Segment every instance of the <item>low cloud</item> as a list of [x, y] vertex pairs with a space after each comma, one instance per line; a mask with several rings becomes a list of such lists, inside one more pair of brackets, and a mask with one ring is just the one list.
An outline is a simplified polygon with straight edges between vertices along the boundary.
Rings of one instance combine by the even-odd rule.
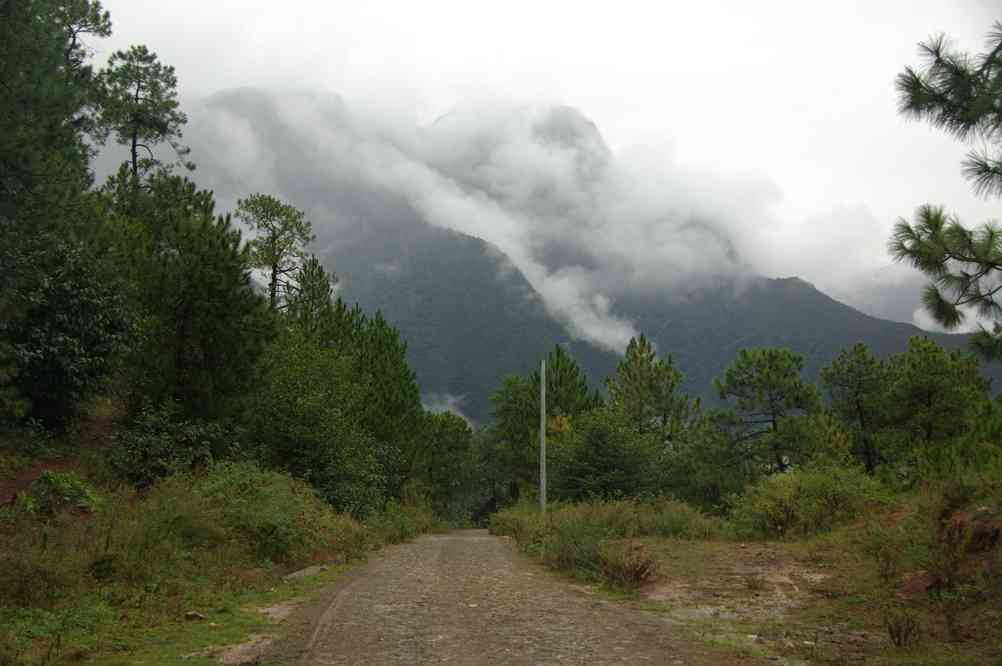
[[872, 219], [863, 208], [843, 207], [800, 225], [781, 220], [775, 212], [783, 194], [763, 173], [731, 173], [722, 164], [711, 168], [681, 164], [663, 147], [634, 146], [614, 155], [593, 123], [573, 108], [502, 105], [459, 108], [422, 127], [406, 116], [351, 104], [334, 95], [239, 90], [219, 94], [191, 108], [188, 136], [204, 179], [226, 201], [262, 189], [308, 210], [322, 244], [333, 246], [362, 229], [376, 226], [390, 234], [396, 226], [425, 223], [482, 238], [503, 252], [539, 293], [547, 309], [576, 337], [619, 352], [637, 331], [634, 323], [617, 312], [617, 298], [626, 293], [657, 292], [660, 297], [673, 298], [723, 282], [738, 286], [747, 276], [799, 274], [823, 287], [836, 286], [876, 260], [859, 250], [861, 234], [872, 233]]
[[459, 396], [448, 393], [430, 393], [422, 396], [422, 404], [426, 410], [435, 413], [450, 412], [464, 419], [471, 427], [476, 426], [476, 422], [465, 414], [463, 410], [463, 406], [465, 401], [465, 396]]

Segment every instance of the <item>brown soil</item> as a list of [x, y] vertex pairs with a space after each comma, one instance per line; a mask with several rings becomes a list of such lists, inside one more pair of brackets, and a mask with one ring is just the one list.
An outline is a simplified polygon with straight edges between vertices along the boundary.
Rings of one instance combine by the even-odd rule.
[[335, 664], [698, 664], [759, 664], [756, 658], [732, 654], [678, 634], [670, 617], [641, 610], [641, 602], [609, 601], [596, 595], [592, 590], [549, 572], [520, 555], [510, 541], [478, 529], [422, 537], [412, 543], [388, 548], [324, 592], [317, 600], [302, 607], [287, 620], [288, 634], [264, 657], [263, 663], [324, 665]]
[[[0, 505], [15, 502], [17, 494], [26, 492], [34, 481], [47, 471], [62, 472], [76, 470], [80, 464], [75, 456], [63, 457], [40, 461], [16, 472], [11, 478], [0, 478]], [[113, 432], [116, 415], [102, 415], [89, 418], [81, 422], [74, 441], [77, 454], [82, 448], [97, 449], [105, 448], [111, 444], [111, 433]]]
[[18, 494], [26, 492], [34, 481], [38, 479], [46, 471], [64, 472], [74, 468], [75, 461], [69, 460], [54, 460], [34, 464], [17, 472], [12, 478], [0, 479], [0, 505], [14, 502]]

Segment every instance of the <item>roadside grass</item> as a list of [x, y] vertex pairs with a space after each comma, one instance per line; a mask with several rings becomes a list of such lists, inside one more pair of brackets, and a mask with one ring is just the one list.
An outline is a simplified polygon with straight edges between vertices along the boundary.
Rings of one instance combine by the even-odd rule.
[[[68, 458], [62, 445], [57, 445], [59, 472], [42, 472], [19, 495], [16, 503], [0, 508], [0, 666], [72, 663], [84, 660], [105, 664], [215, 663], [211, 658], [191, 656], [199, 650], [239, 642], [252, 633], [274, 633], [273, 622], [250, 607], [285, 600], [325, 584], [377, 547], [407, 539], [439, 526], [428, 508], [392, 505], [367, 526], [334, 511], [307, 484], [249, 463], [219, 463], [194, 473], [173, 475], [142, 493], [116, 484], [99, 450]], [[287, 583], [284, 575], [317, 562], [339, 564], [320, 575]]]
[[110, 606], [99, 593], [79, 598], [72, 604], [56, 611], [32, 610], [8, 611], [0, 615], [0, 621], [9, 633], [34, 639], [33, 647], [19, 655], [23, 662], [68, 663], [84, 660], [94, 661], [111, 666], [139, 664], [217, 664], [218, 660], [213, 654], [217, 649], [240, 643], [252, 635], [279, 636], [281, 627], [259, 609], [294, 599], [306, 599], [341, 576], [354, 565], [346, 564], [332, 567], [315, 575], [286, 581], [278, 577], [245, 589], [212, 588], [200, 593], [194, 587], [182, 594], [180, 607], [196, 608], [202, 617], [194, 621], [185, 620], [183, 614], [167, 613], [153, 605], [138, 606], [125, 613]]
[[598, 582], [619, 591], [634, 591], [657, 577], [658, 563], [648, 552], [642, 537], [654, 536], [702, 539], [719, 536], [722, 532], [720, 522], [680, 502], [662, 499], [650, 502], [626, 500], [559, 505], [552, 506], [543, 518], [533, 506], [521, 505], [499, 512], [491, 517], [490, 532], [512, 537], [525, 552], [537, 558], [550, 567], [585, 581]]
[[[666, 616], [676, 627], [705, 642], [743, 653], [775, 656], [793, 663], [954, 664], [1002, 663], [1002, 554], [998, 545], [977, 545], [977, 525], [1001, 526], [1002, 506], [997, 497], [964, 493], [934, 486], [898, 494], [874, 493], [871, 485], [863, 481], [856, 499], [833, 496], [841, 507], [853, 506], [838, 519], [820, 518], [817, 504], [806, 506], [803, 519], [792, 515], [794, 530], [748, 529], [748, 525], [770, 525], [754, 514], [756, 505], [768, 516], [780, 505], [796, 511], [798, 505], [775, 503], [762, 494], [752, 497], [737, 526], [671, 502], [603, 502], [552, 506], [544, 519], [533, 506], [517, 506], [494, 515], [491, 532], [512, 537], [524, 552], [553, 569], [582, 580], [599, 583], [626, 603]], [[645, 554], [647, 575], [624, 583], [602, 567], [601, 552], [611, 544]], [[788, 498], [787, 487], [777, 495]]]

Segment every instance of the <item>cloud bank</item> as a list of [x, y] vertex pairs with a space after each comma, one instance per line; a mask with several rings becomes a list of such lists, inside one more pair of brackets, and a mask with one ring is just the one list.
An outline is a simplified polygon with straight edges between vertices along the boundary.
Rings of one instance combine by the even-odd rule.
[[317, 230], [320, 242], [329, 248], [369, 228], [396, 234], [407, 225], [429, 224], [482, 238], [497, 247], [525, 275], [548, 309], [573, 336], [617, 352], [637, 333], [633, 323], [617, 313], [616, 300], [625, 293], [654, 292], [666, 300], [709, 287], [737, 289], [751, 276], [802, 275], [824, 287], [847, 282], [861, 267], [873, 265], [874, 257], [861, 251], [860, 239], [872, 222], [864, 209], [843, 207], [804, 224], [784, 221], [774, 212], [783, 195], [775, 183], [761, 173], [732, 172], [722, 163], [711, 168], [680, 163], [665, 146], [636, 146], [613, 154], [595, 125], [577, 110], [567, 107], [492, 103], [461, 107], [425, 125], [385, 104], [350, 103], [337, 96], [298, 92], [274, 93], [243, 89], [221, 93], [191, 107], [187, 140], [194, 146], [200, 182], [213, 188], [224, 206], [253, 191], [268, 191], [305, 209]]

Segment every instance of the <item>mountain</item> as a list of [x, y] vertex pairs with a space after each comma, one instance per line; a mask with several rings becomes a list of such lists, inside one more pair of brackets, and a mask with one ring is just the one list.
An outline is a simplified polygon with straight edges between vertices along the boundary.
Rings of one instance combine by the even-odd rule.
[[[490, 418], [489, 396], [507, 373], [527, 373], [554, 344], [566, 345], [598, 387], [612, 371], [629, 336], [642, 331], [687, 374], [686, 390], [711, 399], [711, 382], [745, 347], [784, 346], [803, 354], [811, 378], [842, 349], [862, 340], [882, 355], [905, 350], [909, 336], [926, 334], [910, 324], [881, 320], [838, 302], [798, 278], [770, 279], [756, 275], [744, 253], [752, 223], [770, 197], [755, 185], [673, 171], [667, 178], [654, 178], [645, 164], [619, 163], [591, 122], [569, 107], [453, 112], [424, 127], [355, 108], [336, 95], [307, 93], [275, 94], [249, 88], [216, 94], [191, 108], [186, 138], [194, 150], [199, 185], [213, 189], [222, 209], [253, 192], [268, 192], [305, 210], [318, 235], [313, 249], [340, 278], [340, 295], [370, 311], [379, 310], [402, 332], [427, 405], [448, 405], [480, 423]], [[951, 349], [965, 346], [965, 337], [927, 334]]]
[[[489, 394], [506, 374], [531, 371], [555, 342], [567, 345], [597, 387], [614, 371], [620, 356], [582, 341], [575, 341], [547, 312], [526, 280], [500, 253], [485, 242], [454, 232], [427, 227], [419, 232], [333, 247], [327, 258], [343, 278], [343, 296], [373, 310], [380, 309], [403, 333], [423, 390], [426, 394], [461, 396], [460, 410], [478, 422], [490, 418]], [[950, 349], [966, 347], [966, 336], [928, 333], [912, 325], [874, 318], [833, 299], [799, 278], [772, 279], [755, 278], [743, 285], [721, 284], [719, 289], [703, 289], [679, 298], [651, 292], [623, 298], [616, 312], [628, 318], [655, 343], [661, 353], [671, 353], [686, 376], [685, 390], [713, 401], [712, 382], [732, 362], [739, 349], [753, 347], [787, 347], [805, 356], [805, 375], [816, 380], [821, 368], [843, 349], [859, 341], [868, 344], [880, 357], [906, 350], [909, 337], [924, 334]], [[988, 376], [1002, 376], [997, 368], [989, 368]]]
[[617, 355], [571, 338], [563, 326], [551, 317], [527, 280], [502, 253], [484, 241], [456, 232], [423, 225], [410, 225], [389, 233], [369, 233], [333, 245], [323, 258], [338, 274], [340, 295], [348, 301], [360, 303], [366, 311], [380, 310], [407, 340], [409, 360], [416, 371], [426, 402], [447, 404], [479, 423], [488, 419], [490, 411], [489, 395], [507, 374], [531, 372], [556, 343], [564, 344], [598, 379], [600, 371], [615, 365]]

